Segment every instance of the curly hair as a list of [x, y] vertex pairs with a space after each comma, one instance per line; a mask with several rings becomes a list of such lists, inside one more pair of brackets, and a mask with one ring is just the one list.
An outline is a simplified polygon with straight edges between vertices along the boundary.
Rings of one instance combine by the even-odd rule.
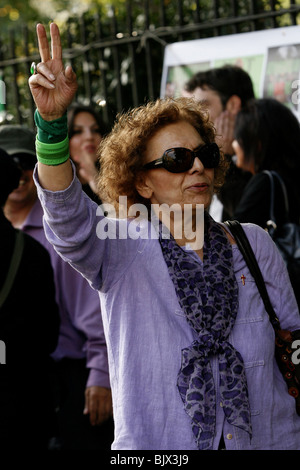
[[[197, 131], [205, 143], [209, 143], [215, 140], [215, 129], [209, 119], [207, 110], [200, 104], [189, 98], [165, 99], [158, 99], [119, 115], [109, 135], [101, 141], [98, 152], [100, 171], [97, 183], [98, 192], [102, 201], [112, 204], [117, 211], [119, 196], [127, 196], [128, 207], [136, 203], [141, 203], [148, 206], [150, 204], [136, 191], [136, 183], [143, 173], [144, 155], [148, 141], [160, 129], [169, 124], [184, 121], [190, 123]], [[215, 169], [215, 178], [214, 189], [216, 193], [222, 185], [228, 166], [227, 160], [221, 151], [220, 165]]]

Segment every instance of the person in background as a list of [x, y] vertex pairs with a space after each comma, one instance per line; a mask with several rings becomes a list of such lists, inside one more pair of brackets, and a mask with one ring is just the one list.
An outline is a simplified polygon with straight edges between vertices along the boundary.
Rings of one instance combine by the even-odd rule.
[[21, 258], [10, 289], [4, 297], [3, 287], [8, 275], [18, 233], [4, 215], [3, 207], [10, 193], [18, 187], [22, 172], [3, 149], [0, 149], [0, 238], [1, 242], [0, 257], [0, 340], [5, 346], [5, 360], [0, 367], [0, 445], [2, 451], [18, 452], [19, 450], [34, 452], [47, 449], [49, 440], [52, 435], [54, 420], [50, 387], [50, 355], [57, 347], [59, 327], [59, 310], [56, 302], [53, 270], [48, 252], [41, 244], [27, 234], [23, 234], [23, 250], [19, 249]]
[[[275, 171], [281, 176], [287, 191], [290, 221], [296, 223], [300, 222], [300, 189], [299, 185], [300, 163], [300, 127], [299, 122], [291, 110], [277, 100], [270, 98], [251, 100], [238, 114], [236, 120], [233, 145], [237, 158], [237, 167], [250, 172], [252, 176], [244, 190], [241, 199], [234, 212], [233, 217], [241, 222], [250, 222], [266, 228], [270, 215], [271, 189], [269, 177], [263, 170]], [[275, 217], [280, 227], [286, 220], [284, 197], [279, 180], [275, 179], [275, 200], [274, 205]]]
[[254, 91], [251, 78], [247, 72], [238, 66], [228, 64], [221, 67], [214, 68], [196, 73], [185, 85], [182, 96], [193, 97], [196, 101], [200, 102], [207, 107], [211, 119], [216, 129], [216, 141], [220, 146], [227, 157], [230, 164], [225, 183], [218, 194], [218, 198], [214, 198], [210, 210], [213, 216], [218, 220], [225, 220], [232, 217], [235, 208], [239, 201], [244, 188], [252, 175], [248, 172], [237, 168], [234, 161], [234, 150], [232, 146], [234, 127], [236, 116], [239, 111], [249, 100], [254, 98]]
[[[237, 157], [237, 166], [250, 172], [252, 176], [245, 188], [233, 215], [233, 218], [241, 222], [254, 223], [267, 230], [271, 212], [271, 182], [264, 170], [275, 171], [281, 179], [285, 188], [287, 199], [288, 213], [286, 209], [285, 195], [281, 182], [276, 175], [272, 178], [274, 182], [273, 221], [277, 226], [279, 235], [284, 224], [290, 222], [300, 225], [300, 189], [299, 185], [300, 163], [300, 128], [299, 121], [287, 106], [272, 98], [256, 99], [247, 104], [237, 116], [234, 134], [235, 138], [233, 144]], [[295, 292], [298, 303], [300, 306], [299, 276], [293, 267], [289, 267], [290, 278]]]
[[103, 329], [99, 299], [97, 295], [82, 276], [63, 261], [46, 238], [43, 227], [43, 215], [33, 178], [33, 170], [36, 163], [35, 144], [35, 133], [23, 126], [15, 125], [0, 126], [0, 147], [4, 148], [22, 170], [19, 186], [9, 196], [4, 207], [5, 214], [15, 228], [19, 228], [39, 241], [49, 251], [55, 276], [56, 295], [60, 316], [60, 327], [58, 345], [52, 355], [52, 368], [53, 390], [55, 408], [58, 409], [58, 439], [54, 436], [52, 445], [58, 446], [63, 449], [109, 449], [113, 435], [113, 429], [111, 396], [106, 346]]
[[[207, 211], [213, 194], [222, 185], [228, 163], [215, 141], [215, 131], [207, 113], [195, 100], [186, 98], [157, 100], [121, 114], [109, 135], [101, 142], [99, 151], [101, 168], [98, 183], [101, 199], [117, 209], [121, 206], [120, 196], [126, 196], [129, 209], [144, 213], [144, 217], [106, 218], [98, 212], [98, 207], [83, 191], [69, 156], [65, 114], [76, 93], [77, 87], [76, 75], [69, 66], [64, 67], [60, 36], [57, 26], [50, 24], [51, 49], [43, 25], [36, 25], [41, 59], [28, 82], [37, 108], [35, 118], [38, 130], [36, 143], [38, 164], [33, 175], [44, 210], [46, 234], [63, 258], [84, 275], [99, 293], [109, 358], [114, 409], [115, 431], [113, 450], [211, 450], [300, 449], [300, 418], [296, 412], [295, 399], [288, 394], [286, 384], [274, 359], [274, 332], [260, 296], [242, 255], [225, 225], [214, 221]], [[261, 227], [247, 224], [245, 229], [256, 255], [282, 328], [296, 329], [300, 327], [299, 313], [283, 260], [268, 234]], [[172, 209], [169, 219], [164, 221], [160, 209]], [[49, 147], [48, 137], [55, 134], [56, 142]], [[186, 214], [190, 216], [188, 226], [184, 223]], [[204, 207], [203, 218], [196, 213]], [[204, 245], [196, 235], [204, 235]], [[158, 220], [157, 225], [152, 218], [153, 211]], [[102, 234], [101, 223], [107, 228]]]
[[70, 156], [74, 163], [77, 171], [77, 175], [83, 186], [84, 191], [97, 203], [102, 204], [97, 195], [96, 181], [99, 170], [99, 165], [97, 155], [97, 150], [102, 139], [109, 131], [109, 126], [103, 121], [98, 112], [92, 107], [77, 103], [73, 103], [68, 110], [68, 128]]

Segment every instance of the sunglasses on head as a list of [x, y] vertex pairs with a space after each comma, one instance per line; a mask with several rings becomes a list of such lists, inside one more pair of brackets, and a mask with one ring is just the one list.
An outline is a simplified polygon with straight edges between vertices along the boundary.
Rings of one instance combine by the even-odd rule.
[[181, 147], [170, 148], [165, 151], [162, 157], [155, 160], [144, 165], [142, 169], [150, 169], [163, 168], [172, 173], [178, 173], [185, 172], [191, 169], [194, 163], [195, 158], [198, 157], [204, 167], [210, 169], [215, 168], [219, 165], [220, 157], [220, 153], [218, 145], [213, 142], [204, 145], [193, 151], [189, 149]]

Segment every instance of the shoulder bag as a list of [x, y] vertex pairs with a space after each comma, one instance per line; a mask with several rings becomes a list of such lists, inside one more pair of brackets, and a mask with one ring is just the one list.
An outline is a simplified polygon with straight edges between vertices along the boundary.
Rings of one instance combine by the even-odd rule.
[[[300, 309], [300, 225], [289, 221], [289, 206], [286, 188], [281, 176], [276, 171], [269, 171], [265, 170], [264, 172], [269, 176], [271, 188], [270, 209], [269, 219], [266, 223], [267, 227], [266, 228], [281, 254], [286, 264], [290, 279], [299, 307]], [[283, 198], [285, 205], [286, 223], [280, 226], [278, 226], [275, 216], [274, 206], [275, 196], [275, 186], [274, 178], [277, 178], [281, 186]]]
[[0, 309], [5, 301], [10, 291], [14, 281], [22, 256], [24, 241], [23, 233], [20, 229], [16, 233], [16, 237], [14, 249], [10, 265], [6, 279], [0, 292]]
[[295, 398], [296, 404], [296, 412], [300, 417], [300, 358], [296, 351], [300, 346], [300, 330], [291, 331], [281, 329], [279, 320], [272, 306], [264, 281], [262, 274], [251, 246], [241, 224], [237, 221], [226, 221], [225, 223], [229, 228], [248, 266], [250, 272], [254, 278], [268, 314], [275, 333], [275, 357], [280, 371], [287, 385], [288, 393]]

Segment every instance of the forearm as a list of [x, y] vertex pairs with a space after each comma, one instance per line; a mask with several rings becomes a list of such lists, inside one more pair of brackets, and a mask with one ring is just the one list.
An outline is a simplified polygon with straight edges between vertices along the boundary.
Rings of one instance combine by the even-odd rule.
[[69, 159], [66, 162], [57, 166], [51, 166], [38, 162], [38, 174], [40, 185], [45, 189], [52, 191], [58, 191], [66, 189], [70, 185], [72, 181], [73, 176], [72, 172], [72, 168]]

